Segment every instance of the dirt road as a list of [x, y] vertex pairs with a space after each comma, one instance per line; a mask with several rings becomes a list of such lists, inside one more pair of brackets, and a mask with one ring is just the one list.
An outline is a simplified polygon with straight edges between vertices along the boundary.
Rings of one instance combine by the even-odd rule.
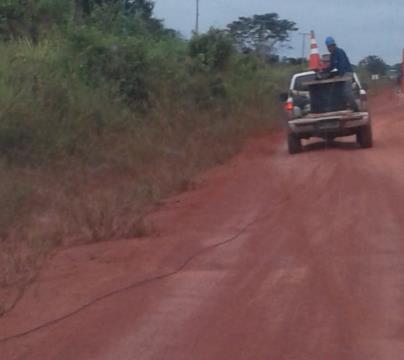
[[287, 156], [283, 135], [272, 135], [251, 141], [239, 156], [197, 179], [193, 190], [170, 199], [148, 218], [152, 234], [146, 239], [92, 245], [63, 251], [52, 259], [15, 309], [0, 319], [0, 359], [54, 360], [217, 360], [317, 360], [387, 360], [404, 359], [404, 102], [383, 95], [372, 104], [375, 127], [375, 149], [362, 150], [346, 142], [326, 149], [310, 144], [304, 154]]

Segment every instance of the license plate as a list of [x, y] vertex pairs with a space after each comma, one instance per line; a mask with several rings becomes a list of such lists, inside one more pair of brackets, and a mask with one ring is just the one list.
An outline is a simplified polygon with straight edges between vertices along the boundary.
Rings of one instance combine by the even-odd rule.
[[340, 125], [339, 121], [323, 121], [318, 123], [318, 128], [321, 129], [336, 129], [340, 127]]

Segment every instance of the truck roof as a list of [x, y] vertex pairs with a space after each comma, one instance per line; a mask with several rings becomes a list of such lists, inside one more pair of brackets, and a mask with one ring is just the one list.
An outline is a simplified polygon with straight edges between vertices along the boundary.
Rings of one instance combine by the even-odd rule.
[[300, 77], [312, 75], [315, 75], [315, 72], [313, 71], [307, 71], [305, 72], [297, 73], [293, 75], [291, 81], [290, 86], [290, 90], [294, 90], [296, 82], [296, 79]]

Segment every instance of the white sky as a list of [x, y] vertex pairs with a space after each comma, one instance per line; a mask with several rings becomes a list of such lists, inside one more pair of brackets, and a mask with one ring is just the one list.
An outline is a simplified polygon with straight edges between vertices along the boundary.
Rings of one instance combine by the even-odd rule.
[[[324, 38], [329, 35], [334, 36], [339, 46], [345, 50], [353, 63], [357, 63], [361, 59], [368, 55], [379, 55], [390, 65], [401, 61], [401, 50], [404, 46], [404, 0], [295, 0], [200, 0], [200, 31], [205, 31], [212, 26], [222, 28], [240, 16], [250, 16], [254, 14], [262, 14], [270, 12], [276, 12], [283, 18], [296, 22], [300, 32], [308, 32], [314, 29], [321, 51], [325, 53]], [[166, 26], [179, 30], [183, 34], [188, 37], [195, 25], [195, 6], [196, 0], [154, 0], [156, 5], [155, 10], [156, 17], [164, 19]], [[302, 48], [302, 39], [296, 32], [290, 44], [294, 50], [281, 50], [280, 55], [301, 56]]]

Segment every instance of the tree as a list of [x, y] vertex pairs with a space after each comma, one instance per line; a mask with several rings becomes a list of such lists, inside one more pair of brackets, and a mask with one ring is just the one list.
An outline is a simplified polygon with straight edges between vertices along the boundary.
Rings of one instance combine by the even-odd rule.
[[371, 55], [366, 57], [359, 62], [359, 67], [366, 69], [366, 71], [370, 74], [377, 74], [382, 76], [385, 75], [388, 67], [386, 63], [385, 63], [383, 59], [375, 55]]
[[226, 26], [239, 49], [246, 53], [254, 51], [265, 55], [269, 55], [274, 53], [277, 45], [282, 44], [288, 41], [290, 36], [290, 32], [298, 30], [295, 23], [288, 20], [280, 19], [277, 13], [269, 13], [261, 15], [255, 15], [251, 17], [242, 17]]
[[145, 20], [148, 20], [152, 18], [154, 7], [154, 1], [150, 0], [74, 0], [75, 8], [76, 18], [80, 19], [90, 15], [95, 6], [107, 6], [116, 5], [125, 12], [126, 16], [127, 15], [137, 16]]
[[234, 50], [232, 42], [228, 35], [225, 31], [213, 28], [211, 28], [207, 33], [199, 35], [194, 35], [194, 36], [189, 43], [189, 56], [198, 62], [209, 71], [219, 71], [225, 69]]
[[154, 1], [146, 0], [124, 0], [124, 7], [127, 14], [130, 14], [138, 16], [144, 19], [151, 19], [153, 15], [154, 7]]

